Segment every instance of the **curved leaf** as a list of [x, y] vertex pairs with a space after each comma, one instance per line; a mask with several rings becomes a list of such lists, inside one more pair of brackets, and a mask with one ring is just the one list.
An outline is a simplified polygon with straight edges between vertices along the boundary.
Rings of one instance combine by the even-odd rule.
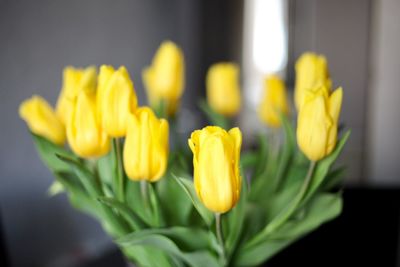
[[142, 229], [147, 226], [145, 222], [143, 222], [141, 218], [135, 214], [133, 210], [132, 210], [126, 205], [117, 200], [117, 199], [105, 197], [99, 197], [98, 200], [102, 203], [118, 211], [121, 215], [129, 224], [132, 228], [132, 229], [136, 231]]
[[214, 219], [213, 213], [208, 210], [200, 201], [198, 198], [194, 188], [193, 182], [191, 180], [184, 178], [177, 177], [176, 175], [172, 174], [175, 180], [181, 187], [185, 192], [192, 202], [195, 208], [208, 226], [210, 226], [212, 223]]
[[313, 194], [317, 191], [327, 175], [333, 163], [334, 163], [341, 152], [344, 146], [350, 135], [350, 131], [347, 131], [337, 144], [333, 152], [325, 158], [319, 161], [318, 161], [311, 183], [310, 187], [304, 198], [303, 203], [313, 196]]
[[158, 234], [148, 233], [144, 233], [142, 230], [141, 232], [133, 233], [129, 235], [129, 240], [126, 239], [122, 241], [116, 240], [115, 242], [122, 247], [143, 246], [145, 247], [148, 246], [160, 249], [166, 253], [173, 255], [182, 260], [189, 266], [196, 267], [219, 267], [218, 261], [214, 255], [209, 252], [205, 250], [199, 250], [192, 252], [185, 252], [181, 251], [175, 243], [169, 238], [165, 236]]
[[40, 157], [47, 167], [53, 172], [71, 172], [70, 165], [66, 163], [62, 160], [55, 155], [61, 155], [66, 157], [78, 159], [72, 152], [67, 150], [63, 147], [57, 145], [53, 143], [45, 138], [35, 134], [31, 132], [32, 137], [36, 148], [38, 152]]

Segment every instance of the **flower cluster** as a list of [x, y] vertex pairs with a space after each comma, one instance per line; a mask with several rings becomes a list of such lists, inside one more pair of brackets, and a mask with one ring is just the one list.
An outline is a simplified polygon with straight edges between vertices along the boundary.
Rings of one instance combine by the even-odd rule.
[[[241, 111], [242, 101], [238, 65], [228, 62], [216, 63], [209, 68], [206, 78], [207, 100], [199, 104], [213, 125], [192, 132], [187, 146], [182, 144], [176, 131], [169, 131], [175, 124], [184, 90], [185, 62], [182, 50], [172, 42], [168, 41], [161, 44], [150, 65], [143, 70], [142, 77], [147, 93], [149, 106], [139, 106], [133, 82], [126, 68], [103, 65], [98, 69], [92, 66], [82, 69], [68, 67], [64, 69], [62, 87], [55, 109], [40, 96], [34, 96], [22, 103], [19, 110], [20, 116], [28, 125], [39, 153], [45, 163], [55, 176], [57, 185], [67, 192], [73, 205], [97, 218], [129, 260], [143, 266], [254, 266], [260, 264], [292, 242], [341, 213], [341, 195], [331, 192], [338, 185], [341, 171], [330, 169], [343, 147], [349, 134], [345, 134], [339, 141], [338, 126], [343, 93], [341, 87], [332, 92], [326, 59], [320, 55], [305, 53], [297, 60], [294, 101], [298, 116], [296, 133], [289, 119], [293, 113], [284, 81], [277, 75], [266, 75], [263, 82], [263, 96], [257, 110], [260, 121], [273, 130], [267, 139], [261, 134], [255, 149], [242, 153], [242, 133], [238, 127], [231, 127], [233, 117]], [[277, 142], [276, 136], [283, 133], [283, 143]], [[174, 137], [176, 145], [170, 149], [169, 142]]]

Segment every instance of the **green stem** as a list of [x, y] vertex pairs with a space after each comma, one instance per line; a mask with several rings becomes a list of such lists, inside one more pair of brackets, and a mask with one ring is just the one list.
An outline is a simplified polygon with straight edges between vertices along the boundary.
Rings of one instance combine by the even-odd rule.
[[145, 180], [141, 180], [140, 183], [140, 188], [141, 194], [144, 204], [147, 210], [150, 206], [149, 203], [148, 190], [147, 186], [148, 186], [146, 181]]
[[309, 168], [304, 181], [301, 188], [299, 192], [294, 199], [292, 203], [289, 204], [289, 208], [278, 215], [276, 219], [271, 222], [263, 231], [262, 235], [257, 236], [248, 243], [246, 245], [247, 248], [252, 246], [258, 243], [263, 237], [268, 235], [272, 233], [282, 226], [293, 214], [296, 210], [306, 194], [312, 178], [315, 167], [317, 162], [311, 160]]
[[220, 259], [222, 266], [226, 266], [226, 255], [224, 243], [223, 238], [222, 228], [221, 221], [221, 214], [219, 213], [215, 213], [215, 217], [216, 231], [218, 241], [220, 248]]
[[116, 162], [115, 163], [115, 168], [117, 177], [116, 177], [114, 185], [114, 190], [118, 200], [122, 202], [124, 202], [125, 198], [124, 185], [124, 175], [122, 161], [122, 156], [121, 158], [122, 152], [121, 143], [119, 139], [114, 137], [113, 142], [114, 150]]

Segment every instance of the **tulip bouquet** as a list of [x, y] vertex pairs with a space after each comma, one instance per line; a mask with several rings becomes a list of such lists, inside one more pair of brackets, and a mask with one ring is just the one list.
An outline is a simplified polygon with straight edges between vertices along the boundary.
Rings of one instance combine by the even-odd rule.
[[[298, 112], [296, 129], [292, 124], [285, 84], [277, 75], [266, 76], [264, 83], [264, 96], [258, 110], [259, 118], [270, 130], [267, 135], [260, 133], [257, 145], [248, 151], [241, 152], [242, 134], [238, 127], [230, 128], [232, 117], [239, 112], [241, 104], [238, 66], [231, 63], [219, 63], [210, 67], [207, 77], [207, 101], [200, 102], [200, 106], [213, 125], [194, 131], [188, 139], [188, 146], [179, 142], [181, 138], [174, 129], [184, 86], [184, 60], [182, 51], [173, 42], [165, 42], [159, 48], [150, 67], [143, 70], [143, 81], [147, 91], [149, 106], [139, 107], [133, 84], [125, 67], [100, 66], [99, 74], [94, 66], [79, 70], [68, 66], [64, 71], [62, 88], [55, 111], [42, 97], [34, 96], [20, 104], [20, 115], [27, 123], [39, 155], [55, 177], [55, 181], [48, 191], [53, 195], [64, 191], [73, 206], [97, 219], [112, 238], [129, 261], [139, 266], [190, 266], [194, 267], [243, 266], [258, 266], [301, 237], [340, 214], [342, 206], [341, 193], [335, 191], [343, 173], [343, 168], [332, 168], [349, 135], [348, 131], [338, 138], [338, 122], [342, 99], [342, 88], [332, 91], [325, 57], [306, 52], [296, 63], [296, 82], [295, 101]], [[169, 147], [170, 139], [175, 139], [175, 146]]]

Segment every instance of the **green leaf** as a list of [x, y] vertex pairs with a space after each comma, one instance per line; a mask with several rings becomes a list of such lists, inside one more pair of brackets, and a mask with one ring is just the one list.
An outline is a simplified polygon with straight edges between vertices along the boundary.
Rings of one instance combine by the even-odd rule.
[[273, 194], [278, 184], [276, 179], [276, 175], [278, 163], [279, 155], [279, 151], [274, 151], [272, 148], [271, 138], [267, 141], [267, 137], [260, 135], [260, 143], [259, 160], [258, 164], [254, 174], [252, 175], [251, 184], [249, 195], [249, 199], [262, 205], [268, 203], [269, 199]]
[[204, 250], [199, 250], [192, 252], [184, 252], [178, 248], [178, 246], [169, 238], [160, 234], [144, 233], [143, 231], [139, 232], [130, 234], [129, 242], [126, 238], [123, 242], [116, 240], [115, 242], [122, 247], [141, 246], [147, 246], [154, 247], [160, 249], [166, 253], [173, 255], [184, 261], [188, 266], [197, 267], [219, 267], [218, 261], [213, 254], [208, 251]]
[[140, 183], [135, 181], [128, 180], [126, 186], [126, 205], [128, 205], [131, 209], [135, 211], [138, 216], [145, 222], [149, 225], [152, 225], [153, 222], [149, 212], [148, 209], [143, 201], [141, 194], [140, 185]]
[[180, 186], [174, 179], [169, 172], [167, 175], [156, 183], [156, 189], [160, 200], [160, 204], [164, 213], [166, 221], [168, 225], [188, 225], [189, 216], [193, 206], [191, 202], [187, 197], [186, 193], [182, 190]]
[[176, 175], [172, 174], [175, 180], [181, 187], [187, 195], [193, 204], [193, 205], [205, 222], [207, 226], [211, 225], [214, 219], [213, 213], [208, 210], [201, 202], [198, 198], [194, 188], [193, 182], [190, 180], [185, 178], [177, 177]]
[[278, 167], [276, 171], [276, 178], [275, 178], [277, 185], [277, 190], [279, 190], [285, 183], [284, 179], [287, 175], [289, 169], [294, 155], [296, 143], [295, 138], [294, 130], [287, 118], [284, 114], [280, 115], [285, 135], [285, 142], [282, 149], [278, 163]]
[[157, 194], [154, 188], [153, 187], [152, 183], [148, 183], [147, 189], [148, 188], [149, 199], [152, 211], [153, 223], [154, 226], [156, 227], [160, 227], [164, 225], [165, 224], [161, 208]]
[[322, 194], [315, 197], [308, 207], [306, 207], [305, 214], [304, 216], [296, 220], [287, 221], [280, 229], [262, 242], [245, 250], [242, 246], [239, 250], [234, 262], [236, 266], [256, 266], [269, 259], [277, 253], [301, 237], [317, 228], [322, 224], [334, 218], [340, 214], [342, 207], [342, 200], [340, 195], [328, 194]]
[[114, 161], [114, 154], [112, 153], [108, 153], [108, 154], [104, 156], [99, 158], [97, 161], [97, 165], [99, 176], [103, 184], [107, 184], [108, 186], [112, 186], [112, 181], [114, 177], [113, 169], [115, 164], [113, 161]]
[[204, 112], [207, 117], [207, 118], [212, 125], [218, 126], [224, 129], [228, 130], [229, 128], [229, 119], [222, 115], [216, 112], [208, 105], [207, 101], [203, 99], [204, 100], [199, 101], [199, 105], [200, 109]]
[[168, 254], [168, 255], [161, 250], [160, 249], [148, 246], [142, 246], [136, 245], [138, 246], [122, 247], [119, 249], [124, 253], [125, 257], [135, 264], [138, 264], [139, 266], [148, 267], [157, 266], [174, 267], [177, 265], [172, 264], [173, 258], [175, 256]]
[[300, 180], [296, 180], [290, 184], [287, 185], [273, 195], [273, 197], [269, 198], [269, 200], [265, 208], [266, 218], [267, 223], [271, 222], [273, 219], [277, 217], [282, 210], [286, 209], [288, 205], [293, 199], [299, 191], [303, 182], [303, 181], [299, 179]]
[[271, 239], [283, 239], [294, 238], [300, 236], [317, 228], [322, 224], [336, 217], [341, 213], [342, 209], [343, 202], [340, 194], [321, 193], [315, 196], [307, 207], [304, 208], [305, 214], [297, 219], [293, 219], [286, 222], [278, 231], [271, 235]]
[[244, 170], [246, 170], [249, 168], [254, 168], [258, 161], [259, 156], [257, 152], [252, 152], [253, 151], [249, 152], [243, 152], [240, 158], [240, 162]]
[[52, 197], [61, 193], [65, 192], [65, 190], [63, 186], [60, 182], [56, 180], [52, 183], [47, 192], [47, 194], [51, 197]]
[[333, 189], [339, 185], [342, 182], [343, 178], [344, 175], [347, 169], [346, 167], [339, 167], [329, 172], [326, 178], [321, 186], [322, 191], [328, 191]]
[[42, 160], [49, 169], [53, 172], [71, 172], [70, 166], [56, 156], [56, 154], [65, 156], [71, 158], [77, 158], [73, 153], [69, 151], [62, 147], [55, 144], [41, 136], [31, 133], [35, 146]]
[[158, 228], [144, 229], [139, 232], [132, 233], [118, 239], [117, 242], [119, 244], [129, 245], [131, 241], [140, 236], [144, 236], [156, 234], [165, 236], [169, 238], [180, 247], [180, 249], [187, 251], [206, 250], [215, 250], [218, 246], [217, 241], [214, 235], [210, 232], [200, 228], [196, 227], [186, 227], [174, 226], [176, 227], [164, 228]]
[[227, 227], [228, 231], [227, 232], [225, 243], [226, 250], [229, 258], [234, 252], [238, 243], [240, 236], [241, 236], [244, 223], [246, 209], [247, 197], [247, 187], [246, 178], [242, 171], [242, 179], [243, 179], [242, 183], [240, 199], [237, 205], [230, 211], [226, 215]]
[[250, 250], [246, 250], [245, 252], [240, 251], [237, 257], [233, 261], [233, 266], [238, 267], [258, 266], [292, 243], [296, 240], [271, 240], [267, 242], [264, 242], [255, 247]]
[[89, 197], [85, 192], [77, 178], [72, 175], [74, 174], [63, 172], [55, 172], [54, 175], [57, 181], [61, 183], [66, 190], [72, 205], [76, 208], [87, 213], [100, 220], [102, 220], [102, 215], [99, 211], [99, 204], [94, 199]]
[[148, 226], [140, 217], [136, 215], [134, 211], [129, 208], [128, 206], [123, 203], [120, 202], [116, 199], [105, 197], [99, 197], [98, 200], [102, 203], [110, 207], [119, 212], [120, 215], [128, 222], [132, 229], [136, 231], [144, 228]]
[[256, 178], [257, 178], [265, 172], [267, 162], [268, 158], [268, 147], [269, 147], [266, 136], [261, 134], [259, 135], [258, 136], [258, 162], [257, 162], [255, 171], [253, 175], [252, 180], [256, 180]]
[[[93, 174], [87, 168], [82, 162], [81, 160], [62, 155], [55, 155], [61, 160], [70, 165], [70, 167], [74, 172], [79, 179], [89, 197], [95, 200], [102, 195], [101, 187], [97, 182]], [[126, 223], [113, 213], [112, 209], [103, 205], [99, 205], [97, 213], [102, 215], [103, 221], [103, 225], [106, 226], [106, 230], [113, 236], [120, 236], [128, 232], [128, 227]]]
[[284, 209], [283, 209], [266, 225], [262, 231], [261, 231], [255, 236], [243, 245], [247, 249], [253, 247], [264, 240], [270, 235], [278, 229], [291, 217], [298, 207], [303, 199], [311, 183], [313, 170], [315, 169], [315, 163], [311, 162], [310, 168], [308, 173], [306, 177], [302, 183], [300, 190], [295, 194], [292, 200], [286, 205]]
[[87, 168], [80, 160], [73, 157], [66, 156], [64, 155], [56, 154], [56, 156], [67, 164], [70, 165], [70, 169], [72, 169], [80, 180], [83, 186], [91, 197], [96, 198], [96, 197], [101, 195], [101, 190], [99, 184], [95, 181], [94, 174], [90, 172]]
[[350, 131], [347, 131], [337, 144], [335, 148], [332, 153], [325, 158], [319, 161], [318, 161], [311, 183], [310, 187], [304, 198], [303, 203], [313, 196], [313, 195], [318, 189], [324, 180], [328, 173], [332, 165], [336, 160], [343, 148], [350, 135]]

